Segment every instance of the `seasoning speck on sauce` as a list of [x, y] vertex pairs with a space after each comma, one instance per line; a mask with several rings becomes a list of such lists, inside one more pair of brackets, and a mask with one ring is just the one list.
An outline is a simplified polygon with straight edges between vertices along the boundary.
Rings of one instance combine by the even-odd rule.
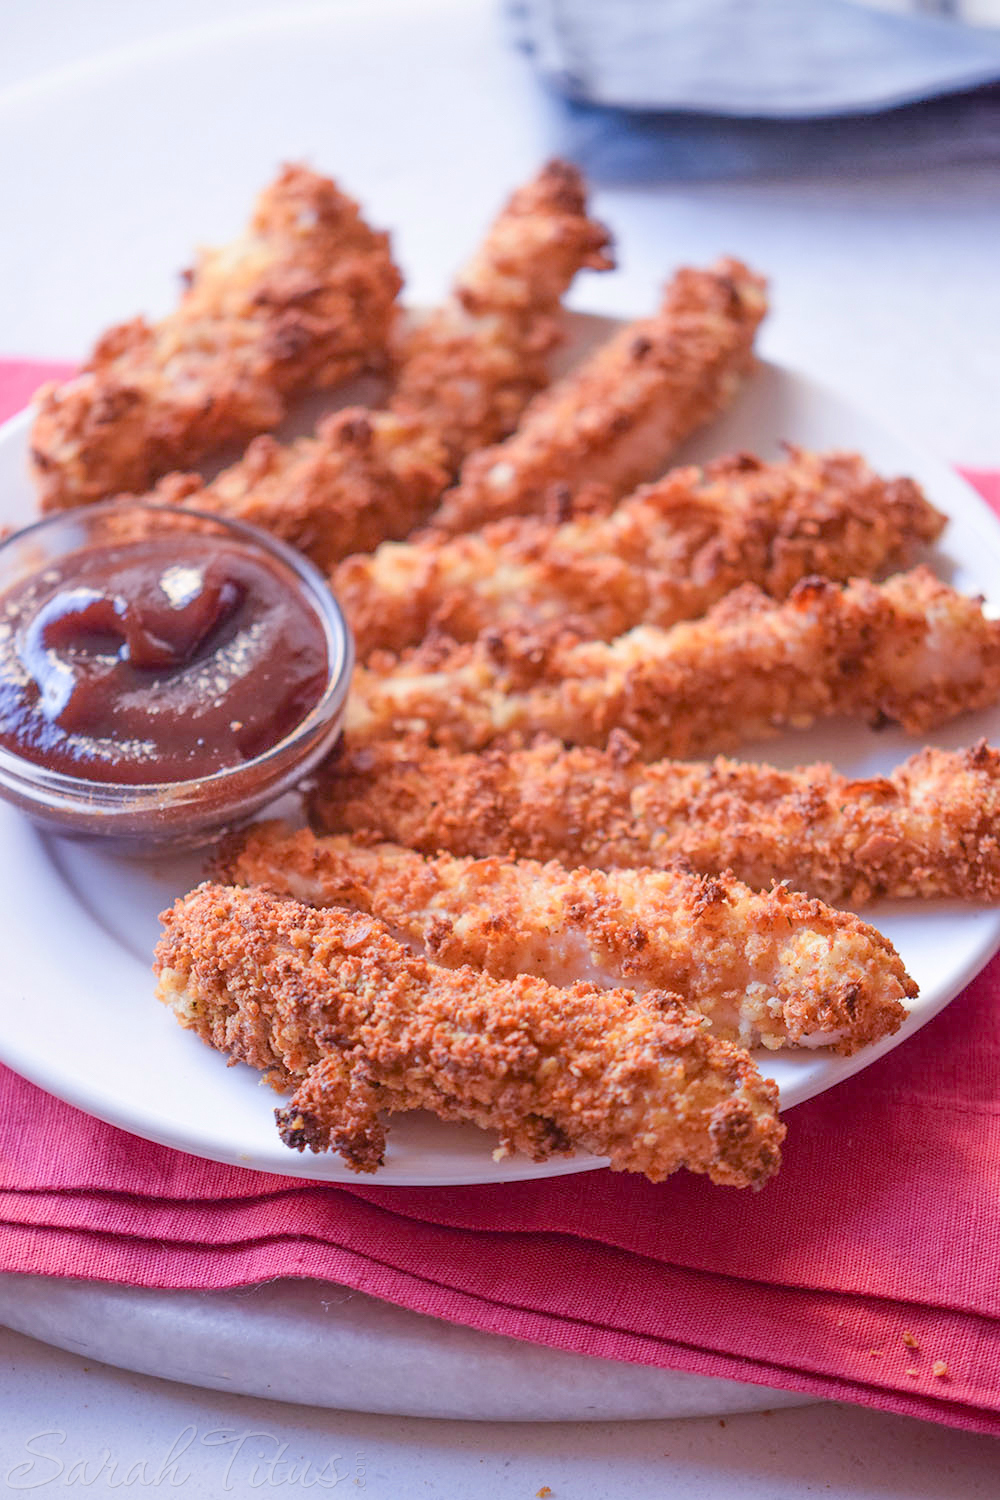
[[0, 600], [0, 746], [53, 771], [83, 779], [134, 785], [197, 779], [251, 760], [285, 738], [323, 697], [330, 666], [323, 622], [268, 557], [247, 544], [188, 533], [79, 549], [15, 585]]

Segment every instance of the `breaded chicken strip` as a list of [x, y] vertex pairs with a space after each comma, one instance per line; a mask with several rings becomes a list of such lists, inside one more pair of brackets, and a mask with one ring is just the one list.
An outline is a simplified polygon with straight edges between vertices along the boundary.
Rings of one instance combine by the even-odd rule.
[[387, 536], [401, 535], [422, 521], [449, 478], [439, 441], [416, 420], [399, 418], [393, 411], [351, 406], [321, 420], [314, 435], [283, 444], [267, 434], [255, 439], [239, 462], [222, 471], [209, 485], [193, 474], [171, 474], [158, 484], [152, 498], [164, 504], [182, 505], [260, 526], [310, 556], [320, 569], [329, 570], [348, 552], [375, 548]]
[[619, 497], [660, 471], [681, 442], [730, 403], [751, 365], [755, 332], [766, 311], [764, 281], [739, 261], [724, 258], [709, 270], [681, 269], [668, 285], [658, 314], [628, 325], [568, 376], [533, 401], [514, 435], [501, 445], [475, 453], [464, 465], [458, 486], [446, 495], [431, 524], [445, 531], [465, 532], [506, 516], [544, 513], [594, 491]]
[[32, 438], [33, 470], [43, 510], [70, 507], [124, 491], [142, 491], [168, 470], [193, 464], [214, 449], [278, 425], [289, 398], [309, 388], [331, 386], [385, 356], [400, 278], [391, 257], [388, 237], [367, 227], [356, 204], [330, 180], [298, 165], [286, 167], [258, 199], [249, 228], [240, 239], [220, 249], [201, 251], [177, 310], [153, 326], [138, 318], [105, 333], [81, 374], [64, 384], [42, 388]]
[[745, 1047], [830, 1046], [844, 1055], [897, 1030], [917, 989], [888, 940], [859, 919], [782, 888], [758, 895], [729, 875], [704, 877], [682, 870], [570, 870], [554, 862], [458, 859], [444, 854], [432, 860], [393, 843], [367, 847], [347, 837], [321, 838], [273, 824], [252, 829], [223, 860], [219, 878], [239, 885], [257, 885], [315, 906], [343, 905], [368, 912], [403, 940], [449, 968], [469, 964], [504, 980], [529, 972], [560, 986], [582, 979], [602, 987], [673, 991], [708, 1019], [714, 1032]]
[[554, 159], [510, 197], [475, 254], [457, 276], [449, 301], [409, 331], [398, 353], [398, 375], [390, 406], [399, 417], [414, 419], [444, 445], [449, 473], [454, 474], [470, 453], [509, 435], [529, 400], [549, 383], [549, 355], [562, 338], [561, 301], [580, 269], [612, 270], [609, 230], [588, 216], [584, 182], [575, 166]]
[[607, 750], [565, 747], [549, 739], [520, 751], [456, 754], [415, 743], [382, 742], [328, 762], [311, 797], [310, 814], [320, 829], [363, 833], [431, 854], [443, 849], [457, 856], [526, 858], [597, 867], [672, 867], [679, 859], [703, 875], [727, 870], [756, 890], [782, 880], [827, 902], [860, 905], [875, 899], [941, 898], [1000, 902], [1000, 753], [983, 742], [961, 752], [924, 748], [888, 776], [851, 780], [823, 763], [790, 771], [721, 759], [705, 764], [664, 761], [644, 765], [627, 736], [614, 732]]
[[499, 1156], [522, 1150], [538, 1161], [580, 1149], [608, 1157], [613, 1169], [640, 1172], [658, 1182], [683, 1165], [726, 1185], [758, 1187], [778, 1169], [784, 1129], [776, 1117], [777, 1093], [745, 1053], [705, 1033], [700, 1019], [671, 996], [654, 992], [638, 1000], [629, 992], [575, 984], [561, 990], [529, 975], [503, 982], [470, 968], [450, 970], [411, 955], [372, 917], [335, 909], [317, 910], [253, 891], [204, 884], [167, 911], [156, 958], [160, 998], [173, 1007], [179, 1021], [229, 1056], [268, 1072], [277, 1086], [299, 1085], [289, 1105], [276, 1112], [282, 1139], [292, 1148], [335, 1149], [355, 1171], [375, 1171], [384, 1158], [385, 1133], [380, 1114], [427, 1107], [445, 1120], [467, 1121], [500, 1133]]
[[582, 632], [607, 641], [643, 622], [665, 627], [700, 615], [741, 583], [752, 582], [779, 599], [810, 573], [840, 580], [875, 574], [910, 560], [917, 545], [935, 540], [946, 521], [910, 479], [881, 480], [857, 454], [816, 454], [790, 447], [786, 459], [770, 464], [745, 453], [721, 459], [704, 469], [680, 468], [622, 501], [609, 515], [588, 514], [560, 523], [522, 516], [491, 524], [480, 532], [444, 538], [433, 532], [404, 543], [386, 542], [371, 555], [348, 557], [333, 574], [332, 586], [352, 626], [361, 660], [377, 648], [402, 651], [436, 628], [458, 640], [473, 640], [483, 629], [564, 620]]
[[856, 579], [844, 588], [815, 577], [796, 585], [786, 601], [778, 604], [749, 584], [731, 593], [701, 621], [681, 623], [667, 630], [641, 625], [609, 644], [513, 630], [486, 634], [465, 646], [431, 639], [401, 658], [376, 656], [355, 674], [346, 713], [350, 746], [417, 732], [447, 750], [473, 750], [499, 743], [517, 749], [541, 732], [575, 744], [606, 746], [614, 728], [629, 733], [644, 760], [696, 754], [841, 714], [920, 732], [1000, 699], [1000, 622], [985, 617], [979, 600], [959, 595], [923, 567], [876, 584]]
[[315, 435], [284, 444], [267, 435], [255, 439], [244, 457], [206, 486], [196, 475], [172, 475], [159, 487], [157, 497], [258, 524], [308, 553], [318, 565], [328, 568], [352, 552], [372, 550], [386, 537], [401, 537], [425, 520], [469, 450], [507, 434], [530, 397], [548, 381], [548, 354], [560, 336], [560, 299], [580, 268], [609, 269], [607, 230], [587, 217], [585, 190], [576, 168], [553, 161], [508, 201], [468, 266], [460, 273], [450, 300], [405, 337], [397, 355], [397, 385], [386, 410], [352, 407], [322, 421]]

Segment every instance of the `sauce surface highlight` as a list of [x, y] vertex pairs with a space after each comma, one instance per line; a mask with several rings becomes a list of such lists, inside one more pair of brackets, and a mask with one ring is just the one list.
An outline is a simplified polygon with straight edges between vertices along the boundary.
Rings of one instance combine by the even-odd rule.
[[0, 595], [0, 745], [48, 769], [79, 778], [132, 785], [195, 779], [244, 763], [276, 745], [301, 722], [323, 696], [330, 666], [323, 623], [289, 578], [266, 555], [238, 542], [183, 533], [82, 549], [58, 560]]

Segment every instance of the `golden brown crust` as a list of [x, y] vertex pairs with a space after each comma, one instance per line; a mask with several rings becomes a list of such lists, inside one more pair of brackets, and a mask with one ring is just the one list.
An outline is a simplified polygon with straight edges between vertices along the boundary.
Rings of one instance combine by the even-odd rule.
[[258, 886], [315, 906], [344, 905], [372, 914], [407, 943], [448, 968], [469, 964], [502, 979], [527, 971], [560, 986], [581, 978], [603, 986], [671, 990], [708, 1019], [715, 1033], [746, 1047], [829, 1046], [846, 1055], [897, 1030], [916, 991], [891, 943], [859, 919], [782, 888], [756, 895], [728, 873], [703, 877], [680, 868], [601, 871], [526, 860], [428, 858], [395, 844], [366, 845], [345, 836], [324, 838], [272, 824], [254, 827], [226, 851], [216, 874], [227, 883]]
[[104, 334], [83, 372], [66, 384], [43, 387], [32, 437], [34, 473], [43, 510], [90, 502], [120, 491], [142, 491], [167, 470], [195, 463], [212, 450], [276, 426], [283, 416], [287, 399], [308, 388], [339, 383], [368, 363], [385, 356], [400, 278], [391, 258], [388, 237], [369, 229], [352, 201], [329, 180], [299, 165], [287, 166], [259, 198], [248, 231], [224, 249], [201, 251], [177, 310], [154, 326], [138, 318]]
[[707, 765], [672, 761], [643, 764], [626, 735], [613, 735], [608, 749], [571, 748], [549, 739], [520, 751], [455, 754], [417, 742], [376, 744], [330, 759], [311, 796], [310, 813], [320, 830], [362, 833], [431, 854], [443, 850], [459, 856], [552, 859], [595, 867], [670, 867], [679, 859], [703, 875], [728, 869], [755, 890], [782, 880], [825, 901], [858, 906], [877, 899], [946, 898], [994, 903], [1000, 899], [1000, 753], [982, 742], [965, 751], [921, 750], [888, 776], [851, 780], [822, 763], [786, 771], [719, 758]]
[[739, 453], [702, 468], [681, 468], [623, 500], [610, 514], [588, 514], [560, 523], [533, 517], [508, 518], [475, 533], [443, 537], [435, 531], [404, 543], [387, 542], [371, 555], [348, 557], [335, 572], [331, 584], [353, 628], [359, 660], [378, 648], [397, 651], [418, 643], [432, 629], [466, 642], [487, 628], [569, 621], [576, 630], [607, 641], [643, 622], [665, 627], [703, 614], [733, 588], [750, 581], [778, 599], [810, 573], [844, 581], [853, 576], [871, 576], [911, 560], [918, 545], [936, 540], [946, 521], [910, 479], [882, 480], [857, 454], [815, 454], [790, 446], [784, 460], [771, 463]]
[[376, 656], [355, 674], [347, 717], [348, 738], [354, 745], [416, 733], [449, 750], [470, 750], [498, 744], [517, 749], [542, 732], [572, 744], [606, 746], [615, 728], [631, 735], [643, 760], [697, 754], [842, 713], [874, 723], [896, 722], [912, 733], [921, 733], [959, 714], [995, 703], [1000, 695], [1000, 622], [985, 618], [980, 601], [957, 594], [922, 567], [878, 585], [859, 579], [842, 588], [818, 577], [799, 582], [784, 603], [775, 603], [749, 584], [731, 593], [703, 619], [663, 630], [641, 625], [609, 644], [515, 630], [487, 633], [465, 646], [431, 639], [400, 659]]
[[455, 473], [468, 453], [506, 437], [514, 428], [527, 402], [549, 382], [548, 356], [562, 337], [559, 304], [580, 269], [612, 269], [608, 229], [588, 217], [584, 184], [576, 167], [555, 159], [513, 194], [456, 280], [450, 301], [411, 330], [398, 351], [399, 369], [391, 406], [399, 416], [415, 418], [439, 439], [446, 451], [448, 468]]
[[440, 444], [417, 423], [386, 411], [356, 407], [340, 411], [322, 420], [315, 435], [285, 445], [266, 434], [253, 440], [244, 457], [206, 486], [197, 476], [170, 475], [159, 483], [153, 496], [164, 503], [180, 504], [258, 525], [307, 553], [321, 569], [329, 569], [349, 551], [376, 547], [384, 538], [403, 535], [422, 520], [447, 481]]
[[656, 316], [627, 325], [583, 365], [531, 402], [517, 431], [502, 445], [476, 453], [464, 464], [458, 486], [447, 494], [432, 523], [443, 531], [464, 532], [505, 516], [543, 513], [556, 495], [568, 499], [596, 488], [621, 495], [660, 471], [680, 442], [729, 403], [751, 365], [754, 336], [766, 309], [764, 281], [739, 261], [724, 258], [709, 270], [681, 269], [667, 286], [662, 306]]
[[400, 538], [425, 520], [468, 450], [509, 432], [527, 401], [547, 380], [547, 356], [559, 336], [560, 299], [580, 266], [607, 267], [606, 230], [587, 218], [583, 185], [575, 169], [551, 163], [506, 204], [446, 305], [409, 333], [395, 352], [398, 380], [387, 410], [348, 409], [322, 422], [315, 435], [284, 445], [267, 436], [255, 440], [244, 457], [205, 487], [196, 477], [172, 475], [159, 486], [156, 496], [261, 525], [308, 553], [320, 568], [329, 568], [350, 553], [371, 550], [386, 538]]
[[702, 1020], [673, 997], [654, 991], [638, 1000], [627, 990], [599, 990], [581, 983], [560, 989], [528, 976], [502, 982], [470, 968], [447, 969], [410, 954], [373, 918], [335, 909], [317, 910], [252, 891], [205, 884], [167, 911], [156, 959], [160, 998], [173, 1007], [180, 1022], [232, 1057], [268, 1071], [277, 1082], [300, 1082], [300, 1090], [278, 1114], [281, 1135], [292, 1147], [338, 1148], [354, 1170], [374, 1170], [382, 1159], [382, 1128], [375, 1113], [428, 1107], [445, 1120], [465, 1120], [500, 1133], [501, 1152], [525, 1151], [537, 1160], [582, 1149], [608, 1157], [615, 1170], [639, 1171], [658, 1182], [682, 1165], [733, 1186], [759, 1186], [778, 1169], [783, 1128], [776, 1117], [777, 1089], [762, 1079], [748, 1054], [703, 1032]]

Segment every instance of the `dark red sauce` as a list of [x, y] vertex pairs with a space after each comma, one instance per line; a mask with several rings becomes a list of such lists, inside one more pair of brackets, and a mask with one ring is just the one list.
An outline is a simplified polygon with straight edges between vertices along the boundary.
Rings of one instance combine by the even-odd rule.
[[0, 596], [0, 745], [39, 765], [74, 777], [133, 785], [199, 778], [248, 761], [277, 744], [304, 719], [326, 690], [329, 668], [325, 631], [315, 611], [267, 555], [234, 541], [180, 534], [81, 550], [58, 560]]

